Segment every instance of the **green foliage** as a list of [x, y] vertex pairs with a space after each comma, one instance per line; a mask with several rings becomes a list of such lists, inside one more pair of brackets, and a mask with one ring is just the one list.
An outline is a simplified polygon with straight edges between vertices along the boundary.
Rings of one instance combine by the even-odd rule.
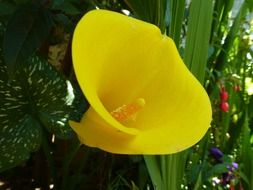
[[212, 20], [213, 8], [213, 1], [211, 0], [201, 1], [203, 0], [193, 0], [191, 4], [190, 13], [188, 21], [188, 29], [186, 39], [185, 55], [184, 58], [186, 64], [191, 71], [202, 84], [204, 82], [206, 63], [208, 52], [211, 24]]
[[2, 2], [1, 0], [0, 5], [0, 17], [1, 17], [13, 14], [14, 10], [15, 12], [15, 7], [12, 3], [8, 2]]
[[250, 138], [251, 132], [249, 126], [248, 119], [249, 121], [247, 110], [246, 112], [243, 118], [244, 118], [243, 128], [242, 135], [242, 143], [241, 156], [244, 169], [244, 172], [246, 177], [246, 181], [244, 181], [246, 187], [249, 189], [253, 186], [253, 150], [252, 146], [250, 142]]
[[52, 4], [51, 8], [54, 10], [60, 10], [64, 13], [68, 15], [77, 15], [81, 13], [78, 7], [76, 7], [73, 3], [73, 1], [53, 1]]
[[35, 53], [35, 52], [45, 41], [48, 36], [50, 31], [52, 27], [52, 19], [50, 13], [38, 3], [28, 3], [18, 8], [10, 19], [7, 26], [4, 38], [3, 49], [4, 59], [7, 65], [7, 70], [9, 73], [13, 73], [17, 67], [18, 64], [26, 60], [30, 56]]
[[[216, 60], [216, 64], [215, 69], [218, 70], [222, 70], [227, 62], [227, 59], [228, 51], [232, 48], [234, 41], [238, 35], [239, 30], [240, 30], [242, 18], [243, 20], [243, 17], [244, 19], [248, 9], [246, 2], [244, 2], [240, 8], [239, 12], [238, 12], [236, 17], [231, 28], [228, 33], [225, 40], [224, 45], [223, 43], [221, 50], [219, 47], [218, 52], [219, 52]], [[221, 51], [222, 50], [224, 51]]]
[[[174, 0], [172, 0], [167, 2], [170, 2], [169, 11], [167, 12], [171, 13], [164, 19], [168, 19], [169, 24], [168, 28], [169, 28], [167, 32], [169, 37], [170, 36], [173, 39], [177, 47], [179, 48], [180, 43], [181, 39], [180, 40], [181, 35], [181, 31], [184, 19], [185, 8], [186, 2], [185, 4], [185, 0], [180, 0], [176, 1]], [[169, 3], [167, 3], [168, 4], [169, 6]]]
[[165, 19], [167, 19], [166, 16], [168, 16], [168, 10], [169, 12], [168, 6], [168, 2], [165, 0], [148, 0], [150, 1], [142, 0], [137, 0], [139, 1], [133, 0], [124, 0], [125, 2], [129, 7], [132, 12], [133, 10], [133, 15], [137, 18], [154, 24], [158, 26], [164, 34], [166, 28], [168, 24], [168, 20]]
[[[137, 189], [141, 190], [152, 189], [163, 189], [175, 190], [185, 188], [196, 190], [205, 189], [228, 189], [226, 185], [235, 186], [235, 189], [251, 189], [253, 185], [253, 128], [253, 95], [248, 94], [248, 79], [252, 79], [253, 70], [252, 63], [253, 52], [252, 47], [252, 0], [244, 0], [240, 1], [234, 0], [116, 0], [56, 0], [52, 1], [12, 0], [1, 0], [0, 5], [0, 39], [3, 49], [0, 53], [0, 163], [1, 181], [7, 182], [6, 188], [15, 189], [15, 184], [23, 182], [41, 188], [48, 189], [49, 184], [54, 184], [54, 189], [68, 190], [83, 189]], [[71, 38], [74, 28], [81, 17], [89, 10], [96, 7], [120, 12], [125, 9], [130, 11], [130, 16], [155, 24], [166, 34], [173, 39], [189, 69], [207, 89], [213, 108], [213, 121], [209, 130], [204, 138], [196, 145], [182, 153], [162, 156], [144, 156], [145, 161], [140, 157], [120, 157], [97, 150], [82, 147], [68, 125], [68, 120], [80, 120], [88, 106], [75, 81], [71, 60]], [[227, 102], [230, 107], [228, 112], [222, 112], [220, 106], [221, 100], [219, 94], [223, 86], [229, 95]], [[224, 154], [221, 160], [216, 160], [208, 151], [213, 147], [218, 147]], [[239, 168], [231, 170], [232, 162], [238, 162]], [[214, 185], [213, 177], [222, 181]], [[225, 175], [233, 178], [225, 183]], [[32, 176], [25, 176], [24, 173], [31, 173]], [[57, 137], [51, 142], [52, 135]], [[239, 86], [240, 90], [235, 90], [235, 86]], [[15, 181], [15, 175], [19, 181]]]
[[18, 165], [29, 157], [29, 153], [37, 150], [40, 146], [42, 139], [43, 128], [45, 127], [49, 132], [54, 133], [57, 137], [66, 138], [73, 136], [73, 133], [68, 124], [68, 119], [80, 120], [80, 111], [83, 111], [84, 105], [80, 107], [81, 100], [77, 98], [77, 93], [69, 81], [64, 79], [48, 62], [38, 56], [34, 56], [24, 63], [21, 68], [17, 70], [13, 80], [9, 80], [6, 70], [6, 66], [1, 60], [0, 79], [0, 95], [1, 107], [0, 112], [1, 134], [0, 149], [1, 147], [0, 164], [0, 171]]
[[144, 156], [145, 162], [147, 166], [148, 171], [152, 181], [153, 187], [159, 190], [163, 189], [163, 185], [164, 186], [162, 177], [160, 165], [157, 157], [153, 156]]

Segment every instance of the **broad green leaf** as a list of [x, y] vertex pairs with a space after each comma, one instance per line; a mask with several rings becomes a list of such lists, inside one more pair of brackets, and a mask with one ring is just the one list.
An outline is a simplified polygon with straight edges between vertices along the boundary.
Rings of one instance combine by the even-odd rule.
[[65, 79], [45, 60], [37, 56], [31, 58], [18, 69], [12, 81], [9, 81], [6, 70], [6, 65], [0, 61], [0, 145], [1, 154], [0, 155], [0, 172], [11, 167], [18, 165], [29, 157], [29, 153], [35, 151], [40, 147], [42, 136], [42, 130], [46, 129], [50, 132], [61, 138], [68, 138], [75, 134], [74, 133], [68, 124], [68, 120], [79, 120], [87, 107], [81, 94], [76, 91], [69, 81]]
[[19, 9], [18, 8], [10, 19], [7, 26], [4, 38], [3, 47], [4, 59], [7, 65], [7, 72], [12, 73], [17, 68], [17, 64], [25, 60], [37, 50], [42, 44], [48, 36], [52, 26], [52, 21], [50, 13], [45, 9], [37, 3], [31, 4], [32, 3], [21, 6]]

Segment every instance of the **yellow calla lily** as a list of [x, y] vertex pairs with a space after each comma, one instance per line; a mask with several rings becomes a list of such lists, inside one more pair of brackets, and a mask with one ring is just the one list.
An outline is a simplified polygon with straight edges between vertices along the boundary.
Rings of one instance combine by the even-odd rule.
[[108, 152], [124, 154], [165, 154], [179, 152], [197, 143], [204, 135], [209, 127], [211, 120], [211, 108], [208, 96], [203, 88], [186, 67], [181, 58], [172, 39], [162, 34], [158, 28], [151, 24], [113, 12], [104, 10], [94, 10], [86, 14], [79, 22], [74, 32], [72, 50], [74, 67], [77, 79], [90, 105], [89, 109], [84, 115], [80, 123], [70, 121], [70, 125], [78, 135], [82, 143], [92, 147], [97, 147]]

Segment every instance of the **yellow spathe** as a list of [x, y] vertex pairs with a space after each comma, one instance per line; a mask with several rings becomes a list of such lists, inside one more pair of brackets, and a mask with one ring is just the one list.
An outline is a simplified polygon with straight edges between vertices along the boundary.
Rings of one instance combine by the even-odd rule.
[[[167, 154], [181, 151], [197, 143], [204, 135], [209, 127], [211, 120], [211, 108], [209, 99], [204, 89], [186, 67], [181, 59], [174, 43], [169, 37], [162, 35], [159, 29], [154, 25], [110, 11], [102, 10], [94, 10], [86, 14], [79, 22], [74, 32], [72, 50], [74, 67], [77, 79], [83, 91], [91, 106], [84, 115], [80, 123], [70, 121], [70, 125], [78, 135], [81, 142], [92, 147], [96, 147], [109, 152], [124, 154]], [[121, 122], [115, 118], [118, 112], [126, 122]]]

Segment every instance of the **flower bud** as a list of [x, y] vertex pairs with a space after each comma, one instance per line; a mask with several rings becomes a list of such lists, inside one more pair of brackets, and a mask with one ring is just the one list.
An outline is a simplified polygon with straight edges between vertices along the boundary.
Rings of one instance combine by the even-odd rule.
[[227, 101], [229, 96], [227, 91], [224, 89], [222, 89], [220, 93], [220, 97], [221, 101], [227, 102], [225, 101]]
[[230, 111], [229, 110], [229, 106], [228, 102], [221, 102], [220, 107], [221, 111], [226, 112]]
[[210, 149], [210, 154], [215, 160], [220, 161], [220, 160], [223, 156], [223, 154], [220, 149], [219, 149], [215, 147], [214, 147]]

